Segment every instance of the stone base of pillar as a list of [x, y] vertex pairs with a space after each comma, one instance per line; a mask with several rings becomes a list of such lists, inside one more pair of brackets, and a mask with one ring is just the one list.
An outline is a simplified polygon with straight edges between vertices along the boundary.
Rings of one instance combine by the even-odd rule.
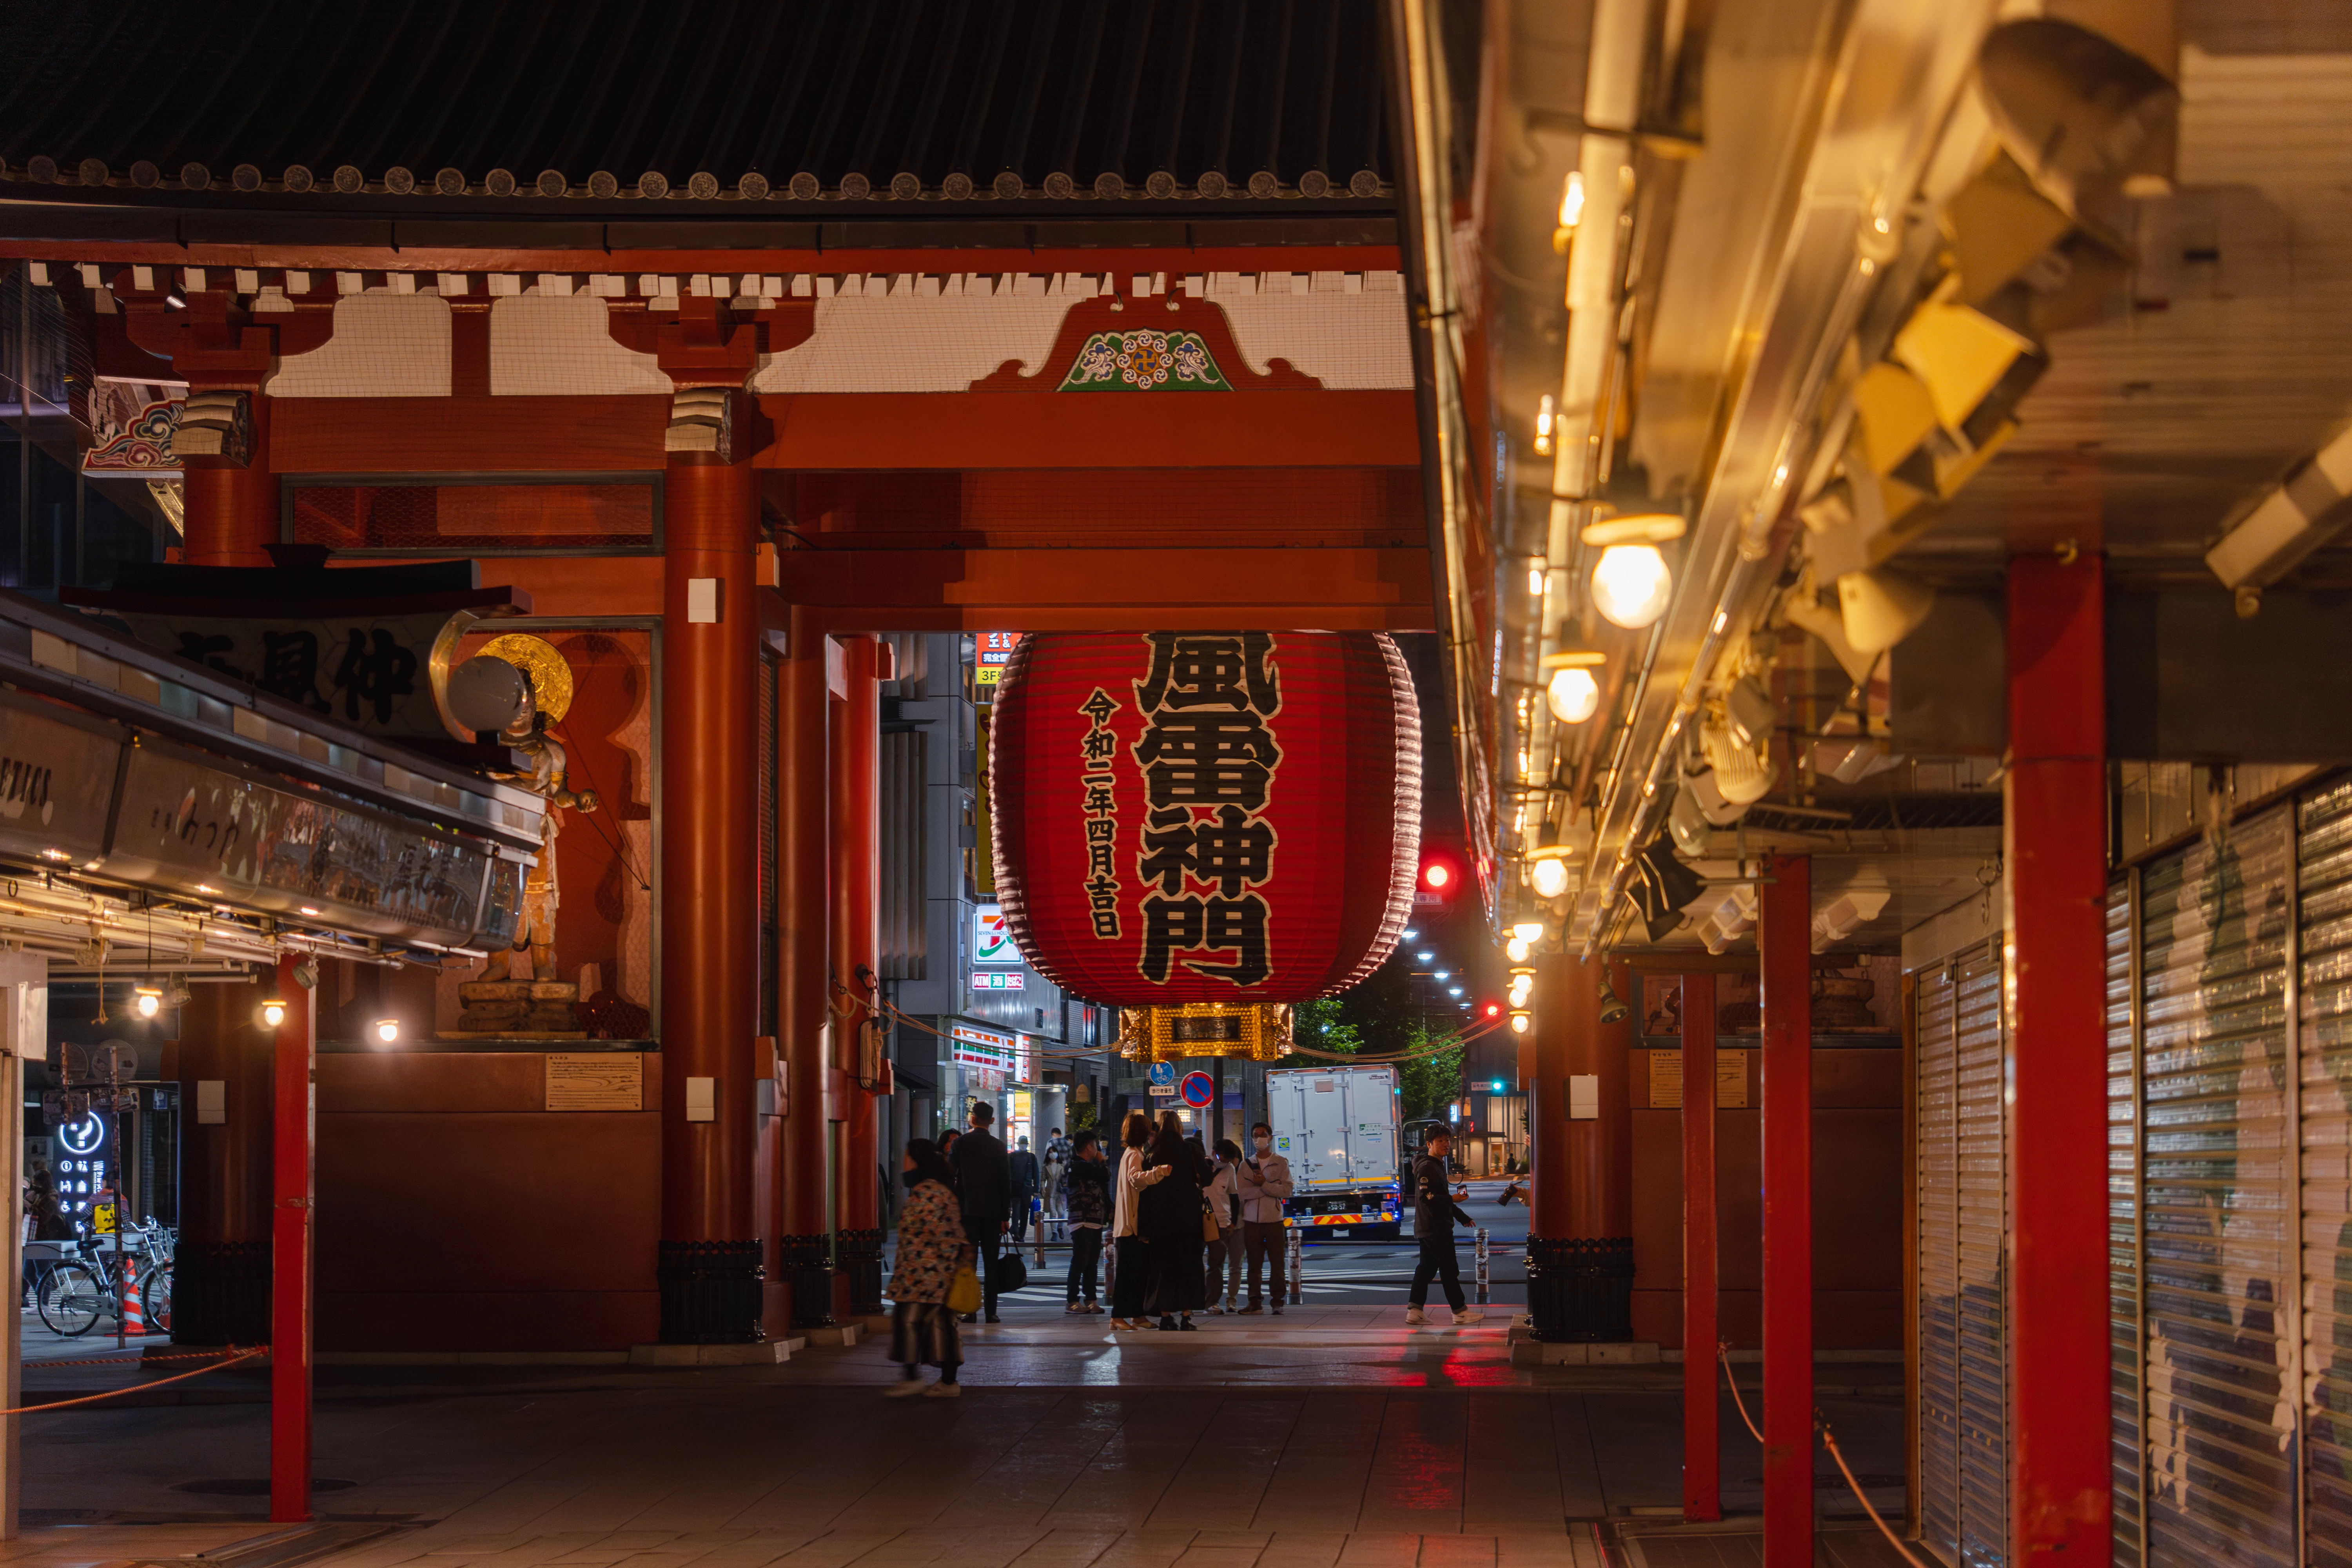
[[272, 1248], [267, 1243], [204, 1243], [183, 1241], [175, 1247], [172, 1282], [172, 1337], [174, 1343], [192, 1346], [257, 1345], [269, 1342]]
[[790, 1292], [792, 1327], [797, 1331], [831, 1327], [836, 1321], [834, 1314], [835, 1272], [830, 1238], [824, 1234], [809, 1236], [783, 1236], [777, 1238], [779, 1271]]
[[849, 1315], [860, 1318], [883, 1313], [882, 1231], [875, 1230], [845, 1230], [837, 1233], [837, 1265], [848, 1281]]
[[761, 1286], [765, 1277], [759, 1241], [675, 1242], [658, 1242], [657, 1276], [660, 1301], [660, 1341], [670, 1344], [736, 1344], [759, 1342], [765, 1337], [761, 1323]]
[[1531, 1237], [1526, 1247], [1528, 1298], [1534, 1339], [1544, 1342], [1622, 1342], [1631, 1341], [1631, 1291], [1634, 1270], [1632, 1237], [1546, 1239]]

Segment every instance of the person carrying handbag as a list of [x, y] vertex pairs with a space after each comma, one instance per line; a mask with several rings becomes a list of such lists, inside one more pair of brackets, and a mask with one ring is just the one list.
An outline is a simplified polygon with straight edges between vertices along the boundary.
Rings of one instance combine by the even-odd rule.
[[[971, 1268], [977, 1250], [969, 1243], [948, 1167], [931, 1141], [915, 1138], [906, 1145], [901, 1175], [909, 1194], [899, 1221], [895, 1266], [886, 1292], [893, 1300], [891, 1358], [902, 1364], [903, 1379], [885, 1391], [885, 1397], [960, 1397], [959, 1369], [962, 1359], [954, 1296], [961, 1291], [976, 1297], [981, 1289]], [[919, 1367], [927, 1363], [940, 1369], [937, 1382], [921, 1382]]]

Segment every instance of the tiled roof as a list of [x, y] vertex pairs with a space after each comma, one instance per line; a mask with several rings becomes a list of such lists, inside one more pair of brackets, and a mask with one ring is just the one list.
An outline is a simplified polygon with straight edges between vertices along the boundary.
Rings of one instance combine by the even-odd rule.
[[29, 2], [0, 10], [0, 175], [138, 201], [137, 191], [205, 193], [205, 201], [286, 193], [323, 202], [362, 197], [589, 201], [1261, 201], [1291, 197], [1333, 205], [1385, 198], [1388, 160], [1376, 5], [1370, 0], [185, 0]]

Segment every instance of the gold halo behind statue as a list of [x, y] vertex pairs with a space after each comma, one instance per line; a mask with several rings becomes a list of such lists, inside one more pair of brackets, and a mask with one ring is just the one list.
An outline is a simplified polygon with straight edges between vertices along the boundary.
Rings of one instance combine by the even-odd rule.
[[562, 652], [545, 638], [530, 634], [511, 633], [494, 637], [478, 651], [510, 664], [522, 672], [530, 686], [538, 710], [546, 714], [550, 724], [561, 722], [574, 698], [574, 677]]

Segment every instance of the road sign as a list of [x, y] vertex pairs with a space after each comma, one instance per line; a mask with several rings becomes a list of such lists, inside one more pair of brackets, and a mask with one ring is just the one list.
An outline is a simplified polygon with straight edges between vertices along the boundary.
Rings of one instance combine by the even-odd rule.
[[1149, 1068], [1149, 1080], [1153, 1087], [1173, 1087], [1178, 1079], [1175, 1065], [1168, 1062], [1151, 1063]]
[[1185, 1076], [1181, 1084], [1181, 1095], [1186, 1104], [1196, 1109], [1207, 1108], [1215, 1098], [1216, 1087], [1213, 1079], [1206, 1072], [1195, 1071]]

